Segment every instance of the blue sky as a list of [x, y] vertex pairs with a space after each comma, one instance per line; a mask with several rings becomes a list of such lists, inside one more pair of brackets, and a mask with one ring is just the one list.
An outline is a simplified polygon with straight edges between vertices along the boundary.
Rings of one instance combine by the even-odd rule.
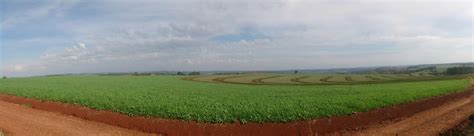
[[1, 75], [10, 76], [25, 76], [68, 73], [112, 72], [158, 71], [163, 70], [263, 70], [328, 68], [392, 65], [461, 62], [473, 62], [473, 3], [469, 0], [420, 0], [415, 2], [411, 0], [392, 1], [370, 0], [345, 0], [337, 1], [315, 0], [230, 0], [223, 1], [205, 0], [162, 0], [158, 1], [142, 0], [131, 1], [121, 0], [40, 0], [0, 0], [0, 49], [1, 57], [0, 67]]

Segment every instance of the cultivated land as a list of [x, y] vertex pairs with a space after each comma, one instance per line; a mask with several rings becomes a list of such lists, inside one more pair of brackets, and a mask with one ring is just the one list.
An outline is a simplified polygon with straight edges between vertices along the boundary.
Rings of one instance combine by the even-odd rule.
[[182, 78], [186, 80], [202, 82], [225, 83], [238, 84], [261, 85], [347, 85], [368, 84], [391, 83], [402, 82], [423, 81], [436, 80], [459, 79], [465, 78], [467, 76], [437, 76], [425, 73], [401, 74], [282, 74], [269, 73], [265, 74], [242, 74], [220, 75], [193, 76]]
[[285, 122], [314, 119], [340, 115], [346, 115], [409, 102], [425, 98], [461, 91], [466, 89], [469, 85], [469, 81], [459, 77], [442, 77], [432, 76], [428, 77], [418, 74], [418, 76], [410, 75], [373, 74], [365, 75], [331, 74], [304, 74], [300, 75], [278, 74], [245, 74], [241, 75], [197, 76], [184, 77], [180, 76], [72, 76], [13, 78], [0, 80], [0, 93], [46, 100], [56, 101], [80, 105], [101, 110], [109, 110], [126, 114], [173, 119], [191, 120], [201, 122]]
[[[137, 131], [126, 129], [111, 125], [90, 121], [83, 120], [78, 118], [40, 110], [33, 109], [27, 106], [23, 105], [18, 105], [2, 101], [0, 101], [0, 128], [7, 130], [9, 130], [4, 132], [9, 136], [26, 136], [30, 135], [39, 136], [73, 136], [96, 135], [119, 135], [124, 136], [128, 135], [139, 136], [151, 136], [154, 134], [149, 134]], [[0, 130], [0, 136], [4, 136], [2, 130]]]

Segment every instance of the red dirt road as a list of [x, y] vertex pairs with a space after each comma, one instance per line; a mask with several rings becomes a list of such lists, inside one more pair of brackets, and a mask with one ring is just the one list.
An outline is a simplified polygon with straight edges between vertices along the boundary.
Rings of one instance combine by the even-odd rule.
[[395, 121], [383, 123], [369, 127], [367, 129], [345, 133], [344, 135], [438, 135], [454, 127], [459, 124], [463, 121], [469, 116], [474, 114], [474, 94], [473, 96], [457, 100], [457, 101], [450, 102], [438, 107], [421, 112], [405, 118], [399, 119]]
[[30, 108], [29, 107], [0, 101], [0, 136], [1, 136], [2, 131], [9, 136], [26, 136], [30, 135], [39, 136], [49, 136], [53, 135], [72, 136], [95, 135], [106, 136], [112, 135], [116, 136], [124, 135], [122, 136], [137, 135], [152, 135], [141, 132], [132, 130], [130, 130], [97, 122], [89, 121], [70, 116], [62, 115], [62, 114], [43, 111]]

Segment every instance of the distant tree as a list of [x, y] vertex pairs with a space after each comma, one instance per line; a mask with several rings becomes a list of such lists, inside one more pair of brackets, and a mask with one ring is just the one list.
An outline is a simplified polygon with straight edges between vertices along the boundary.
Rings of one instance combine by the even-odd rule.
[[295, 69], [294, 74], [297, 74], [299, 72], [296, 70]]
[[439, 72], [438, 71], [434, 71], [430, 74], [437, 76], [439, 75]]
[[437, 69], [436, 66], [431, 66], [433, 67], [429, 67], [429, 71], [433, 72], [437, 72], [436, 69]]
[[2, 79], [7, 79], [7, 77], [5, 76], [3, 76]]
[[474, 73], [474, 67], [450, 67], [452, 68], [448, 68], [446, 71], [446, 74], [449, 75], [456, 75], [465, 74]]
[[197, 72], [195, 71], [188, 74], [189, 75], [200, 75], [200, 72]]
[[185, 73], [181, 72], [177, 72], [176, 76], [177, 75], [185, 75]]
[[139, 76], [139, 73], [137, 72], [135, 72], [131, 75], [135, 76]]

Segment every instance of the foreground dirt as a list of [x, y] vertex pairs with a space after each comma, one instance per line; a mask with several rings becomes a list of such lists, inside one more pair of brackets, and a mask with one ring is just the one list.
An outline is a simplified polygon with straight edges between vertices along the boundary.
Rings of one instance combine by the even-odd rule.
[[[72, 136], [97, 135], [103, 136], [114, 135], [114, 136], [121, 135], [125, 136], [134, 135], [151, 135], [146, 133], [126, 129], [101, 123], [83, 120], [75, 117], [67, 116], [61, 114], [49, 112], [33, 109], [24, 105], [19, 105], [0, 101], [0, 128], [9, 136], [26, 136], [30, 135], [41, 136], [49, 136], [53, 135]], [[4, 135], [0, 130], [0, 136]]]
[[455, 127], [471, 115], [474, 114], [474, 96], [471, 97], [460, 99], [459, 100], [447, 103], [444, 105], [418, 113], [406, 118], [400, 119], [398, 121], [388, 122], [376, 125], [363, 130], [356, 131], [344, 133], [344, 135], [438, 135], [450, 129], [451, 128]]

